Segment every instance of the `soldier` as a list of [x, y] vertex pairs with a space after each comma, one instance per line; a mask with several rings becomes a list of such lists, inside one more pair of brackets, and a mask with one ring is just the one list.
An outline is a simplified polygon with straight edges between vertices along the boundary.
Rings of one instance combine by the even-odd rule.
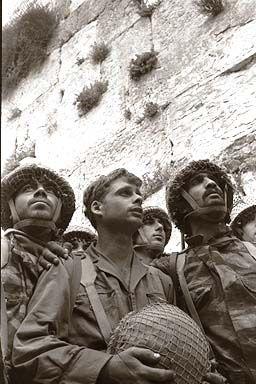
[[44, 271], [41, 275], [33, 296], [30, 301], [28, 314], [19, 329], [14, 340], [13, 359], [15, 370], [12, 375], [16, 383], [31, 384], [35, 382], [49, 382], [100, 384], [113, 384], [119, 382], [148, 384], [152, 382], [173, 383], [174, 371], [155, 368], [160, 356], [142, 348], [130, 348], [116, 356], [106, 353], [107, 344], [112, 331], [124, 315], [133, 310], [138, 310], [153, 301], [163, 300], [173, 302], [174, 293], [171, 279], [159, 270], [143, 265], [135, 255], [133, 248], [132, 237], [142, 223], [142, 200], [140, 190], [141, 180], [124, 169], [119, 169], [106, 176], [102, 176], [87, 188], [84, 194], [84, 203], [86, 210], [86, 215], [98, 232], [97, 245], [91, 244], [86, 251], [86, 258], [77, 257], [60, 260], [59, 266], [52, 266], [49, 271]]
[[252, 254], [248, 250], [245, 244], [234, 236], [226, 225], [229, 221], [233, 202], [233, 191], [231, 183], [227, 175], [221, 168], [207, 160], [201, 160], [192, 162], [177, 174], [173, 181], [168, 184], [166, 195], [168, 210], [173, 221], [186, 237], [188, 248], [177, 256], [176, 265], [173, 264], [173, 258], [158, 260], [160, 268], [170, 274], [177, 283], [177, 287], [183, 294], [180, 299], [185, 298], [187, 307], [191, 314], [203, 327], [218, 362], [219, 369], [228, 379], [231, 384], [252, 384], [256, 382], [256, 367], [255, 363], [256, 345], [256, 264]]
[[82, 256], [86, 253], [84, 251], [88, 248], [90, 244], [97, 241], [97, 235], [90, 230], [91, 229], [81, 227], [79, 226], [73, 226], [68, 228], [64, 234], [62, 236], [62, 240], [63, 244], [67, 249], [68, 245], [67, 246], [66, 242], [70, 243], [72, 247], [71, 248], [72, 251], [77, 253], [81, 253]]
[[2, 324], [6, 324], [8, 336], [6, 342], [4, 334], [2, 340], [2, 351], [5, 358], [7, 367], [12, 366], [10, 362], [13, 338], [16, 331], [26, 315], [28, 303], [43, 268], [49, 268], [50, 263], [59, 264], [58, 256], [64, 256], [64, 250], [53, 241], [61, 231], [65, 230], [73, 214], [75, 207], [75, 199], [73, 191], [68, 183], [54, 172], [48, 169], [34, 165], [27, 165], [18, 167], [2, 179], [1, 186], [1, 206], [2, 228], [6, 231], [2, 240], [2, 268], [1, 272], [4, 291], [3, 300], [3, 308], [6, 303], [6, 311], [2, 308], [1, 316]]
[[231, 227], [233, 232], [235, 236], [244, 241], [254, 243], [252, 244], [256, 245], [256, 205], [253, 205], [246, 208], [239, 213], [234, 219], [231, 224]]
[[171, 235], [172, 227], [170, 219], [167, 213], [161, 208], [152, 206], [148, 206], [143, 208], [143, 224], [138, 230], [134, 236], [133, 240], [134, 244], [134, 248], [141, 261], [147, 265], [148, 265], [156, 258], [163, 256], [164, 248], [169, 241]]

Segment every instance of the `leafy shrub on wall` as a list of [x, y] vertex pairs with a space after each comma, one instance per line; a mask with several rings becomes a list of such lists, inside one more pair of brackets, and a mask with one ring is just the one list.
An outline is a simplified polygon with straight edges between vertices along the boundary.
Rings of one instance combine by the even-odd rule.
[[87, 87], [84, 87], [82, 91], [77, 97], [76, 102], [78, 110], [79, 115], [80, 117], [87, 114], [92, 108], [99, 104], [103, 94], [107, 91], [108, 86], [108, 82], [106, 81], [97, 81], [94, 83]]
[[2, 78], [3, 96], [8, 95], [12, 90], [16, 88], [22, 79], [26, 78], [32, 69], [36, 69], [43, 63], [47, 56], [47, 48], [53, 36], [54, 31], [58, 23], [58, 18], [56, 15], [56, 10], [50, 10], [48, 7], [33, 3], [24, 8], [9, 24], [3, 28], [2, 41]]
[[139, 55], [137, 54], [135, 59], [132, 59], [130, 65], [129, 71], [130, 75], [131, 78], [136, 81], [140, 79], [141, 76], [153, 70], [156, 66], [158, 61], [157, 56], [157, 52], [153, 51], [149, 51], [151, 52], [144, 52], [143, 54]]
[[216, 16], [224, 10], [223, 0], [196, 0], [195, 3], [195, 4], [198, 9], [202, 14]]

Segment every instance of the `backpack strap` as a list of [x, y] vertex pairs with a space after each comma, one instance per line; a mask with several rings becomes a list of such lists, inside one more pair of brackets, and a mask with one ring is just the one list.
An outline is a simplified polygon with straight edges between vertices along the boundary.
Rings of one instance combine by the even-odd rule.
[[179, 281], [177, 271], [177, 260], [179, 252], [172, 252], [169, 257], [169, 268], [170, 274], [174, 284], [175, 289], [177, 290], [177, 288], [179, 285]]
[[86, 252], [86, 258], [82, 259], [82, 268], [81, 283], [85, 288], [91, 305], [99, 327], [102, 335], [107, 345], [112, 331], [110, 324], [103, 306], [98, 294], [94, 283], [97, 275], [96, 271], [90, 256]]
[[[180, 253], [177, 257], [177, 273], [180, 286], [182, 292], [184, 296], [187, 307], [192, 318], [197, 324], [206, 338], [207, 339], [205, 332], [198, 314], [192, 299], [189, 291], [184, 273], [184, 269], [186, 257], [186, 253], [184, 252]], [[210, 358], [211, 360], [215, 360], [213, 351], [210, 344], [209, 343], [210, 353]]]

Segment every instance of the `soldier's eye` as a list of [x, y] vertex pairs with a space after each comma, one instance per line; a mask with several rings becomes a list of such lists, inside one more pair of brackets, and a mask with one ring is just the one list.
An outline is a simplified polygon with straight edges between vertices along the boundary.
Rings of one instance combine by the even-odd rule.
[[27, 184], [21, 188], [20, 192], [29, 192], [34, 190], [34, 189], [33, 185], [29, 184]]
[[154, 223], [154, 219], [152, 218], [147, 218], [143, 220], [143, 224], [146, 225], [152, 225]]

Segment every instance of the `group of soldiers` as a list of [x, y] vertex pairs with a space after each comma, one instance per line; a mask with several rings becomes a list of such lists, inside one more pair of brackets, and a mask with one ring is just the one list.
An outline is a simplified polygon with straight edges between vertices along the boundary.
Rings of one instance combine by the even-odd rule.
[[[79, 227], [66, 231], [75, 210], [75, 195], [69, 183], [54, 171], [37, 165], [19, 166], [3, 178], [1, 184], [1, 225], [5, 232], [2, 241], [1, 344], [3, 380], [12, 384], [58, 383], [63, 384], [126, 384], [175, 383], [175, 371], [156, 367], [161, 355], [144, 348], [132, 347], [116, 355], [111, 355], [106, 351], [110, 336], [122, 318], [131, 311], [138, 311], [150, 303], [164, 302], [176, 305], [191, 316], [203, 331], [211, 347], [212, 369], [205, 378], [205, 383], [256, 384], [256, 204], [250, 207], [236, 217], [230, 226], [230, 216], [233, 204], [233, 186], [227, 174], [218, 166], [207, 160], [198, 160], [190, 163], [170, 180], [166, 189], [166, 202], [168, 213], [158, 207], [142, 207], [141, 179], [122, 168], [101, 176], [86, 188], [83, 195], [84, 212], [97, 234]], [[164, 253], [164, 249], [171, 236], [173, 222], [185, 238], [186, 247], [180, 252]]]

